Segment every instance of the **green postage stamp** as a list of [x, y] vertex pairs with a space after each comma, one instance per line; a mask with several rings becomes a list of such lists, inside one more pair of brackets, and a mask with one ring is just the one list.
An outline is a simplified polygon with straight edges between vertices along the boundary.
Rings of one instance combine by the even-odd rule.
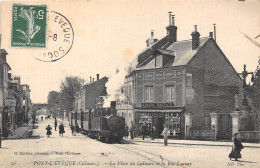
[[13, 4], [12, 15], [12, 33], [11, 46], [14, 47], [24, 47], [41, 48], [45, 48], [46, 46], [46, 29], [47, 15], [46, 10], [47, 6], [45, 5], [33, 5]]

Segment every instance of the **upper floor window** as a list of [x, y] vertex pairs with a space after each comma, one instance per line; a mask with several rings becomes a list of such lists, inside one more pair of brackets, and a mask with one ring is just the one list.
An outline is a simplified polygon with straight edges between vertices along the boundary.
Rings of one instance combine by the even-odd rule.
[[153, 94], [154, 90], [153, 92], [153, 86], [146, 86], [144, 92], [144, 98], [145, 102], [149, 102], [153, 101]]
[[174, 85], [166, 85], [165, 87], [165, 91], [166, 101], [173, 101], [174, 99]]

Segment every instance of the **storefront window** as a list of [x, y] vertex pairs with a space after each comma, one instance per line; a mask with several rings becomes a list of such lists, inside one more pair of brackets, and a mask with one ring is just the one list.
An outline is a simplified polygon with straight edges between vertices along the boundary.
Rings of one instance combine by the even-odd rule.
[[170, 131], [170, 135], [173, 135], [174, 136], [180, 133], [180, 117], [179, 113], [166, 113], [165, 116], [165, 122], [168, 126], [168, 128]]
[[139, 128], [141, 128], [141, 125], [145, 123], [148, 127], [149, 129], [152, 124], [152, 114], [150, 113], [140, 113], [139, 116]]
[[147, 86], [146, 85], [144, 94], [145, 102], [152, 102], [153, 100], [153, 86]]

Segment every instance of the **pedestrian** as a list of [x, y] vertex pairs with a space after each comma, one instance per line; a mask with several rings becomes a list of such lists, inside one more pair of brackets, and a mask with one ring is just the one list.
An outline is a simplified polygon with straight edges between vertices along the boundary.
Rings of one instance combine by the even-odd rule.
[[72, 124], [71, 126], [72, 136], [76, 136], [75, 129], [75, 128]]
[[240, 141], [239, 141], [238, 137], [238, 133], [235, 133], [233, 139], [234, 143], [233, 144], [231, 153], [229, 155], [230, 160], [232, 159], [230, 158], [235, 158], [235, 160], [236, 162], [238, 158], [242, 158], [240, 151], [244, 148], [244, 147]]
[[35, 120], [35, 116], [32, 120], [33, 127], [34, 129]]
[[76, 123], [76, 134], [77, 132], [79, 136], [80, 129], [78, 123]]
[[41, 121], [43, 121], [43, 116], [41, 116]]
[[57, 124], [57, 120], [55, 116], [54, 126], [55, 124], [55, 132], [56, 130]]
[[131, 120], [130, 133], [131, 139], [134, 139], [134, 133], [135, 127], [132, 121]]
[[63, 133], [65, 133], [64, 126], [62, 122], [59, 127], [59, 136], [62, 136], [63, 138]]
[[8, 126], [7, 125], [9, 124], [3, 126], [3, 135], [5, 138], [6, 140], [9, 134]]
[[49, 124], [46, 128], [47, 132], [46, 134], [49, 139], [50, 135], [52, 135], [51, 129], [52, 129]]
[[129, 126], [128, 128], [127, 124], [125, 124], [125, 138], [128, 138], [129, 134]]
[[168, 136], [168, 129], [167, 124], [164, 124], [164, 128], [163, 132], [164, 136], [164, 142], [165, 146], [167, 146]]
[[144, 140], [145, 138], [147, 127], [146, 128], [146, 123], [143, 123], [141, 127], [141, 129], [143, 137], [142, 139]]
[[152, 126], [151, 129], [151, 140], [154, 140], [155, 134], [155, 128], [156, 130], [155, 126]]

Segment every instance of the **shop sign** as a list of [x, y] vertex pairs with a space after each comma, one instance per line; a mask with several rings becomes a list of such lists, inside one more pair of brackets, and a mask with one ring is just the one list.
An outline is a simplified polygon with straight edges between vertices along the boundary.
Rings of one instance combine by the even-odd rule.
[[14, 99], [5, 99], [5, 106], [10, 107], [15, 107], [16, 105], [16, 100]]
[[142, 103], [142, 107], [171, 107], [175, 106], [174, 103], [175, 102], [169, 102], [167, 103]]
[[188, 104], [192, 104], [194, 99], [194, 89], [188, 88], [186, 90], [186, 103]]

